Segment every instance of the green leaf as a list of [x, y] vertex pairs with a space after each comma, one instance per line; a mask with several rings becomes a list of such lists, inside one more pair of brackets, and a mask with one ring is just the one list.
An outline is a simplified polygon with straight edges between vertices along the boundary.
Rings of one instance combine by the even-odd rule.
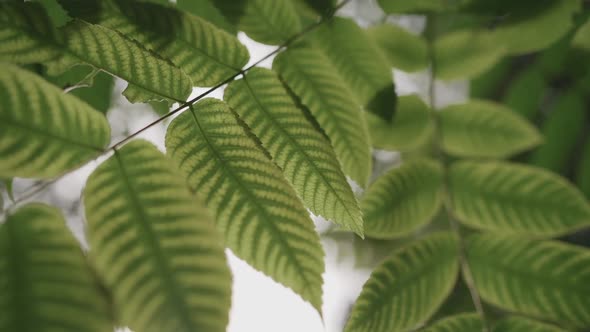
[[587, 51], [590, 51], [590, 19], [584, 23], [584, 24], [579, 27], [574, 36], [571, 42], [571, 46], [575, 48], [578, 48], [583, 49]]
[[506, 158], [518, 153], [528, 150], [541, 143], [542, 138], [535, 127], [522, 117], [503, 105], [488, 101], [480, 100], [472, 100], [464, 104], [451, 105], [443, 109], [440, 114], [441, 128], [443, 137], [442, 144], [445, 151], [450, 154], [461, 157]]
[[206, 199], [208, 207], [216, 214], [217, 227], [225, 236], [226, 244], [240, 257], [275, 280], [292, 289], [321, 312], [323, 260], [324, 254], [308, 213], [280, 170], [257, 144], [225, 103], [214, 99], [203, 99], [192, 109], [177, 117], [169, 126], [166, 138], [167, 152], [187, 177], [190, 188]]
[[391, 66], [408, 72], [412, 72], [424, 69], [429, 66], [429, 61], [428, 48], [426, 40], [420, 36], [414, 34], [401, 27], [389, 24], [382, 24], [368, 28], [367, 33], [381, 49]]
[[492, 332], [564, 332], [566, 331], [551, 325], [535, 321], [527, 318], [514, 316], [512, 316], [503, 319], [496, 324]]
[[81, 87], [70, 92], [70, 94], [75, 96], [87, 103], [96, 110], [104, 114], [109, 110], [111, 106], [114, 84], [114, 78], [111, 76], [103, 72], [99, 72], [94, 79], [94, 83], [89, 87]]
[[345, 332], [389, 332], [410, 330], [426, 320], [432, 315], [448, 295], [456, 281], [459, 269], [458, 256], [458, 246], [455, 237], [448, 233], [440, 233], [414, 243], [405, 248], [396, 251], [378, 267], [373, 272], [363, 287], [361, 294], [353, 308], [350, 318], [345, 328]]
[[385, 13], [389, 14], [408, 13], [436, 12], [441, 12], [446, 10], [450, 8], [449, 4], [453, 1], [443, 0], [415, 0], [411, 1], [403, 0], [377, 0], [378, 3]]
[[301, 32], [303, 28], [295, 6], [292, 0], [275, 0], [271, 1], [263, 0], [215, 0], [214, 3], [217, 7], [233, 25], [237, 26], [239, 30], [244, 31], [250, 38], [261, 43], [273, 45], [278, 45], [288, 40]]
[[341, 169], [338, 161], [329, 141], [307, 120], [304, 113], [295, 105], [276, 74], [269, 70], [256, 68], [247, 73], [244, 79], [232, 82], [225, 90], [224, 98], [227, 102], [260, 140], [265, 148], [293, 186], [305, 204], [314, 214], [319, 215], [363, 236], [363, 223], [357, 201]]
[[530, 6], [522, 6], [519, 10], [509, 13], [505, 17], [494, 29], [492, 33], [496, 41], [507, 48], [508, 54], [524, 54], [540, 50], [549, 46], [561, 38], [574, 26], [573, 21], [574, 15], [581, 10], [581, 0], [546, 0], [538, 3], [543, 5], [541, 5], [530, 8]]
[[511, 109], [532, 121], [538, 114], [543, 104], [545, 95], [548, 89], [548, 83], [540, 70], [535, 65], [526, 69], [521, 73], [510, 83], [502, 102]]
[[570, 166], [572, 156], [575, 155], [579, 140], [583, 138], [587, 130], [586, 124], [588, 119], [586, 103], [585, 99], [575, 91], [571, 91], [560, 97], [556, 102], [547, 118], [541, 126], [541, 130], [545, 138], [544, 144], [538, 147], [529, 157], [528, 162], [533, 165], [551, 170], [558, 173], [566, 172]]
[[110, 131], [108, 123], [102, 115], [75, 97], [64, 94], [61, 90], [28, 71], [9, 64], [0, 63], [0, 161], [0, 177], [51, 178], [74, 168], [93, 158], [106, 147], [110, 140]]
[[214, 4], [214, 0], [177, 0], [177, 7], [189, 13], [200, 17], [210, 22], [216, 26], [224, 30], [233, 35], [236, 35], [237, 31], [236, 27], [229, 23], [229, 22]]
[[301, 45], [292, 47], [286, 51], [279, 54], [274, 60], [273, 67], [282, 77], [291, 90], [300, 98], [303, 105], [307, 107], [330, 139], [343, 170], [346, 175], [363, 187], [367, 184], [371, 169], [371, 155], [368, 130], [359, 105], [352, 97], [349, 89], [341, 80], [336, 69], [330, 65], [329, 60], [318, 50], [307, 46]]
[[177, 331], [181, 332], [198, 331], [226, 331], [231, 296], [231, 277], [219, 235], [204, 206], [191, 195], [183, 179], [170, 161], [151, 144], [142, 140], [129, 143], [96, 169], [89, 179], [84, 192], [85, 211], [88, 224], [88, 238], [91, 249], [91, 256], [98, 272], [112, 293], [121, 323], [136, 331], [150, 332], [161, 331]]
[[576, 183], [583, 193], [590, 199], [590, 136], [584, 143], [584, 147], [576, 169], [576, 173], [575, 177], [576, 179]]
[[169, 60], [189, 75], [194, 86], [214, 86], [234, 75], [249, 61], [248, 49], [239, 42], [237, 38], [216, 27], [203, 19], [182, 12], [172, 8], [150, 3], [125, 0], [90, 0], [82, 2], [75, 0], [60, 0], [72, 15], [94, 24], [98, 24], [117, 31], [138, 42], [144, 47]]
[[421, 330], [419, 331], [426, 332], [474, 332], [483, 331], [484, 326], [483, 325], [481, 319], [478, 314], [472, 313], [467, 313], [448, 317], [440, 320], [436, 322], [427, 328]]
[[334, 66], [344, 82], [358, 101], [366, 110], [375, 114], [387, 121], [391, 121], [396, 106], [396, 96], [393, 81], [393, 74], [387, 60], [381, 51], [364, 30], [359, 27], [352, 19], [334, 17], [310, 33], [310, 40], [314, 41], [314, 46], [321, 49]]
[[436, 77], [443, 80], [464, 79], [474, 77], [484, 72], [490, 68], [502, 58], [505, 54], [505, 50], [498, 42], [494, 34], [483, 31], [464, 30], [451, 32], [438, 38], [434, 43], [435, 69]]
[[371, 113], [364, 113], [368, 125], [373, 147], [380, 149], [406, 152], [416, 150], [425, 145], [430, 141], [432, 136], [434, 127], [432, 122], [429, 108], [418, 95], [399, 96], [395, 115], [391, 124]]
[[314, 11], [318, 14], [322, 16], [326, 17], [331, 14], [335, 7], [338, 1], [336, 0], [293, 0], [304, 4]]
[[440, 208], [442, 201], [441, 192], [443, 176], [441, 166], [436, 162], [428, 160], [407, 161], [400, 166], [391, 170], [376, 180], [364, 195], [361, 205], [365, 223], [365, 234], [370, 237], [377, 238], [393, 238], [403, 236], [413, 232], [431, 221]]
[[58, 33], [44, 9], [39, 3], [25, 3], [13, 1], [0, 3], [0, 61], [6, 61], [21, 64], [26, 64], [39, 63], [54, 60], [60, 57], [62, 53], [57, 43], [59, 39]]
[[55, 27], [59, 27], [64, 25], [72, 19], [69, 17], [63, 8], [59, 5], [58, 0], [34, 0], [42, 5], [45, 9], [52, 22]]
[[454, 212], [457, 218], [467, 225], [500, 233], [518, 234], [537, 237], [551, 237], [566, 234], [590, 225], [590, 206], [579, 190], [562, 178], [550, 172], [537, 168], [505, 162], [479, 162], [465, 161], [452, 164], [449, 177]]
[[99, 287], [76, 240], [66, 227], [65, 221], [58, 209], [42, 204], [32, 204], [22, 207], [7, 218], [6, 222], [0, 225], [0, 309], [2, 313], [0, 324], [0, 331], [39, 332], [59, 331], [68, 332], [103, 332], [113, 330], [108, 304]]
[[487, 235], [471, 235], [466, 244], [467, 255], [476, 288], [483, 300], [506, 310], [582, 328], [590, 326], [590, 268], [590, 251], [584, 248], [551, 241], [538, 242], [515, 236]]

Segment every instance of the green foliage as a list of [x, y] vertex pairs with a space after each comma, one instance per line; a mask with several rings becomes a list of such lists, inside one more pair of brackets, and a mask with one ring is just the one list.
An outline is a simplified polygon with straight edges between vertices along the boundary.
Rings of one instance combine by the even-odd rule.
[[472, 100], [467, 103], [448, 106], [441, 111], [440, 117], [442, 133], [442, 146], [447, 153], [462, 157], [473, 157], [504, 158], [527, 150], [541, 143], [541, 137], [536, 128], [505, 106], [482, 100]]
[[330, 139], [345, 174], [362, 186], [367, 184], [371, 167], [371, 161], [368, 131], [359, 105], [352, 97], [349, 89], [341, 80], [335, 67], [331, 65], [329, 59], [319, 51], [309, 46], [300, 45], [296, 47], [292, 47], [278, 55], [273, 63], [273, 67], [281, 76], [289, 87], [301, 98], [301, 102], [307, 107]]
[[442, 169], [438, 163], [430, 160], [408, 161], [401, 166], [393, 169], [376, 180], [365, 194], [361, 203], [365, 224], [365, 234], [370, 237], [379, 238], [391, 238], [409, 234], [431, 221], [438, 211], [441, 205]]
[[516, 316], [512, 316], [501, 320], [495, 325], [493, 332], [564, 332], [566, 331], [551, 325], [542, 323], [529, 319], [521, 317]]
[[368, 34], [382, 50], [390, 65], [396, 68], [409, 72], [417, 71], [425, 68], [429, 65], [428, 52], [428, 46], [426, 41], [421, 37], [411, 33], [403, 28], [394, 25], [386, 24], [382, 24], [366, 29]]
[[459, 220], [467, 225], [504, 234], [518, 234], [537, 237], [552, 237], [562, 235], [590, 225], [590, 205], [578, 189], [557, 175], [538, 168], [503, 162], [486, 162], [465, 161], [455, 163], [450, 170], [449, 178], [454, 212]]
[[200, 17], [208, 21], [231, 34], [235, 35], [237, 32], [237, 28], [227, 21], [227, 20], [219, 10], [215, 6], [211, 0], [177, 0], [177, 7], [189, 13]]
[[420, 331], [427, 332], [466, 332], [483, 331], [483, 324], [480, 318], [477, 314], [468, 313], [448, 317], [443, 319], [436, 322], [431, 326]]
[[110, 137], [109, 125], [102, 115], [75, 97], [63, 94], [62, 91], [34, 74], [10, 64], [0, 63], [0, 99], [2, 103], [0, 110], [0, 169], [0, 177], [51, 178], [82, 164], [95, 156], [109, 143]]
[[406, 331], [426, 320], [432, 315], [448, 295], [454, 285], [458, 272], [458, 246], [455, 238], [452, 234], [442, 233], [434, 235], [396, 251], [378, 267], [374, 271], [365, 285], [353, 309], [345, 330], [346, 332], [367, 331], [373, 332]]
[[278, 165], [306, 205], [315, 214], [338, 223], [344, 228], [363, 235], [363, 223], [357, 201], [341, 170], [329, 141], [320, 133], [313, 126], [296, 106], [274, 72], [263, 69], [253, 69], [242, 79], [231, 83], [226, 89], [224, 98], [233, 109], [259, 139]]
[[111, 329], [110, 313], [105, 296], [100, 291], [96, 281], [78, 244], [65, 225], [65, 221], [58, 209], [42, 204], [30, 204], [9, 215], [6, 221], [0, 225], [0, 308], [2, 315], [0, 322], [0, 331], [41, 332], [55, 331], [74, 332], [103, 332]]
[[216, 217], [217, 227], [225, 236], [226, 245], [242, 258], [277, 281], [291, 288], [321, 312], [321, 291], [324, 255], [309, 215], [279, 169], [250, 137], [227, 105], [214, 99], [204, 99], [188, 112], [181, 115], [170, 124], [166, 139], [167, 152], [186, 175], [191, 189], [203, 197]]
[[547, 320], [555, 321], [565, 326], [585, 327], [590, 325], [590, 288], [587, 281], [590, 277], [590, 254], [587, 249], [550, 241], [538, 242], [514, 236], [501, 236], [489, 235], [475, 235], [469, 238], [467, 245], [468, 258], [472, 271], [475, 285], [483, 299], [501, 308]]
[[[503, 99], [504, 104], [514, 111], [531, 120], [535, 117], [542, 103], [545, 93], [548, 88], [547, 83], [543, 74], [539, 68], [533, 67], [525, 70], [511, 83]], [[552, 139], [548, 137], [545, 141], [546, 143]]]
[[576, 180], [577, 184], [581, 190], [586, 196], [588, 198], [590, 198], [590, 137], [585, 142], [585, 147], [582, 152], [580, 160], [576, 170]]
[[412, 1], [396, 0], [378, 0], [379, 4], [384, 11], [389, 14], [404, 13], [413, 13], [431, 11], [443, 11], [450, 7], [449, 4], [458, 0], [449, 1], [445, 0], [416, 0]]
[[112, 292], [121, 323], [137, 331], [224, 331], [228, 320], [231, 280], [220, 238], [216, 231], [212, 220], [202, 204], [191, 195], [182, 178], [173, 170], [171, 162], [151, 144], [144, 141], [134, 141], [124, 147], [96, 169], [89, 179], [84, 194], [85, 213], [88, 223], [88, 237], [91, 248], [90, 254], [98, 273]]

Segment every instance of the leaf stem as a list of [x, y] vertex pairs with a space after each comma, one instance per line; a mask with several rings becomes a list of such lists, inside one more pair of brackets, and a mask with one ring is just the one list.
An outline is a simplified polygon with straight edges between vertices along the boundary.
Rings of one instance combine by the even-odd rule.
[[485, 312], [481, 298], [475, 286], [471, 269], [467, 259], [465, 241], [460, 226], [452, 212], [453, 200], [450, 194], [449, 171], [450, 162], [442, 147], [443, 134], [441, 121], [438, 112], [435, 107], [436, 95], [436, 89], [435, 85], [437, 64], [434, 47], [434, 41], [436, 37], [436, 19], [434, 14], [427, 16], [427, 25], [425, 34], [428, 42], [428, 50], [431, 66], [429, 75], [428, 98], [430, 113], [434, 126], [434, 133], [432, 143], [433, 152], [442, 165], [443, 171], [443, 206], [451, 229], [458, 239], [459, 245], [459, 260], [465, 283], [468, 289], [474, 306], [476, 311], [482, 320], [482, 332], [490, 332], [488, 325]]

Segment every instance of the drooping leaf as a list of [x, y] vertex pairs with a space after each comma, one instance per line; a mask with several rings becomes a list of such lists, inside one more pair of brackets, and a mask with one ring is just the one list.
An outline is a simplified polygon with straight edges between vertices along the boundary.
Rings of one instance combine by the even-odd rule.
[[265, 44], [276, 45], [283, 43], [301, 32], [303, 28], [294, 3], [290, 0], [275, 0], [271, 1], [263, 0], [215, 0], [214, 4], [233, 25], [237, 26], [239, 30], [243, 31], [252, 39]]
[[565, 331], [555, 326], [543, 323], [530, 319], [522, 317], [514, 316], [510, 316], [499, 321], [494, 327], [493, 332], [565, 332]]
[[51, 178], [82, 164], [92, 158], [106, 147], [110, 140], [110, 131], [108, 123], [102, 115], [75, 97], [63, 94], [61, 90], [28, 71], [9, 64], [0, 63], [0, 161], [0, 177], [18, 177]]
[[407, 152], [415, 150], [423, 146], [429, 142], [433, 133], [434, 128], [428, 107], [417, 94], [398, 97], [396, 109], [396, 113], [391, 123], [388, 122], [371, 113], [365, 113], [365, 117], [367, 121], [371, 138], [372, 146], [379, 149]]
[[586, 123], [589, 118], [587, 111], [586, 103], [583, 97], [574, 91], [572, 91], [560, 97], [552, 108], [551, 112], [541, 126], [541, 130], [545, 138], [543, 144], [533, 151], [529, 158], [528, 162], [533, 165], [551, 170], [558, 173], [567, 171], [572, 156], [575, 152], [578, 141], [584, 137], [586, 130]]
[[210, 22], [216, 26], [224, 30], [233, 35], [237, 33], [237, 28], [228, 22], [228, 21], [214, 4], [214, 0], [177, 0], [177, 6], [178, 8], [197, 16], [198, 16]]
[[257, 68], [248, 72], [245, 78], [232, 82], [225, 90], [224, 98], [227, 102], [260, 140], [265, 148], [293, 186], [305, 204], [314, 214], [319, 215], [363, 236], [363, 223], [357, 201], [341, 170], [339, 163], [329, 141], [307, 120], [305, 116], [295, 105], [276, 74], [269, 70]]
[[483, 300], [503, 309], [561, 323], [566, 326], [573, 325], [581, 328], [590, 326], [590, 268], [590, 251], [584, 248], [551, 241], [538, 242], [515, 236], [502, 236], [487, 234], [470, 236], [466, 244], [467, 255], [476, 288]]
[[390, 65], [403, 71], [412, 72], [424, 69], [429, 65], [429, 59], [427, 42], [420, 36], [414, 34], [399, 26], [388, 24], [383, 24], [367, 28], [367, 33], [377, 44], [388, 60]]
[[484, 72], [491, 67], [503, 57], [505, 53], [505, 49], [498, 44], [495, 35], [484, 31], [465, 30], [451, 32], [438, 38], [434, 43], [435, 71], [437, 78], [446, 80], [463, 79], [474, 77]]
[[0, 225], [0, 309], [2, 313], [0, 320], [0, 331], [39, 332], [59, 331], [68, 332], [103, 332], [113, 330], [107, 301], [101, 291], [76, 240], [66, 227], [65, 221], [58, 209], [42, 204], [30, 204], [21, 208], [8, 217], [5, 223]]
[[371, 155], [368, 130], [359, 105], [352, 97], [349, 89], [341, 80], [335, 68], [331, 66], [329, 60], [319, 51], [309, 46], [299, 45], [290, 48], [286, 51], [279, 54], [274, 60], [273, 67], [282, 77], [287, 84], [301, 100], [302, 104], [307, 107], [330, 139], [345, 174], [362, 186], [366, 185], [371, 169]]
[[213, 86], [222, 82], [241, 70], [249, 59], [248, 51], [235, 37], [216, 27], [203, 19], [182, 12], [172, 8], [150, 3], [125, 0], [92, 0], [81, 2], [77, 0], [60, 0], [72, 15], [81, 18], [86, 21], [113, 29], [138, 42], [143, 46], [155, 52], [171, 62], [189, 75], [194, 86]]
[[465, 161], [458, 162], [451, 166], [449, 177], [454, 212], [457, 218], [466, 225], [499, 233], [520, 234], [527, 236], [542, 237], [559, 236], [590, 225], [590, 206], [579, 190], [562, 178], [550, 172], [537, 168], [505, 162], [481, 162]]
[[440, 233], [429, 237], [394, 252], [392, 256], [375, 269], [363, 289], [353, 309], [345, 330], [347, 332], [365, 331], [370, 332], [389, 332], [410, 330], [429, 318], [446, 298], [453, 287], [459, 270], [457, 241], [452, 234]]
[[218, 228], [225, 236], [226, 245], [252, 266], [293, 290], [314, 306], [316, 310], [321, 311], [323, 260], [323, 251], [309, 215], [279, 169], [249, 135], [226, 104], [213, 98], [200, 101], [193, 109], [177, 117], [169, 126], [166, 138], [167, 152], [186, 175], [191, 188], [206, 199], [207, 205], [215, 214]]
[[430, 326], [419, 331], [426, 332], [476, 332], [483, 331], [483, 324], [478, 314], [472, 313], [467, 313], [448, 317], [440, 320], [436, 322]]
[[361, 205], [365, 223], [365, 234], [370, 237], [377, 238], [391, 238], [403, 236], [415, 231], [429, 222], [434, 217], [441, 206], [442, 169], [438, 163], [430, 160], [407, 161], [400, 166], [391, 170], [379, 178], [371, 185], [361, 201]]
[[136, 331], [177, 331], [181, 332], [204, 331], [225, 331], [228, 320], [231, 288], [231, 276], [226, 262], [221, 239], [203, 204], [197, 201], [190, 193], [183, 179], [170, 161], [152, 145], [144, 141], [134, 141], [125, 146], [95, 170], [88, 180], [84, 194], [85, 213], [88, 223], [88, 238], [91, 249], [91, 256], [98, 273], [112, 293], [121, 323]]
[[473, 100], [463, 104], [452, 105], [443, 109], [440, 114], [441, 127], [443, 137], [442, 146], [447, 153], [457, 156], [466, 157], [505, 158], [527, 150], [541, 143], [542, 138], [535, 127], [522, 117], [503, 105], [488, 101], [480, 100]]
[[368, 111], [377, 115], [386, 121], [391, 121], [395, 109], [396, 101], [392, 70], [383, 54], [365, 31], [358, 26], [352, 19], [334, 17], [310, 33], [315, 47], [320, 48], [336, 69], [340, 76], [361, 105]]

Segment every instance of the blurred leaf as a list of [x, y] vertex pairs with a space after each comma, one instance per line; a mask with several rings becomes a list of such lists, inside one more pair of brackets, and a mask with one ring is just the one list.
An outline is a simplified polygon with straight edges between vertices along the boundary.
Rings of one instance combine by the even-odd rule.
[[503, 319], [494, 326], [493, 332], [566, 332], [566, 331], [551, 325], [543, 323], [527, 318], [515, 316], [511, 316]]
[[504, 104], [527, 119], [532, 120], [538, 115], [546, 92], [548, 88], [545, 78], [539, 69], [533, 66], [526, 69], [522, 72], [511, 82], [503, 99]]
[[101, 71], [95, 76], [93, 85], [89, 87], [81, 87], [70, 92], [70, 94], [75, 96], [87, 103], [95, 109], [104, 114], [110, 109], [114, 85], [114, 77], [111, 76]]
[[414, 34], [399, 26], [388, 24], [381, 24], [383, 25], [374, 26], [367, 29], [368, 34], [377, 44], [385, 55], [391, 66], [409, 72], [425, 69], [429, 64], [429, 59], [427, 42], [420, 36]]
[[462, 0], [414, 0], [410, 1], [404, 0], [378, 0], [379, 4], [384, 11], [389, 14], [408, 13], [436, 12], [440, 12], [456, 8], [456, 5]]
[[180, 9], [187, 11], [187, 12], [200, 17], [208, 21], [231, 34], [235, 35], [237, 32], [237, 28], [228, 21], [214, 4], [215, 0], [177, 0], [177, 7]]
[[484, 72], [490, 68], [504, 56], [505, 50], [498, 42], [496, 38], [493, 34], [483, 31], [475, 31], [463, 30], [449, 33], [438, 38], [434, 43], [434, 51], [436, 64], [435, 68], [437, 78], [446, 80], [470, 78], [478, 75]]
[[590, 20], [587, 20], [576, 32], [571, 42], [571, 46], [574, 47], [583, 49], [587, 51], [590, 51]]
[[372, 184], [364, 195], [361, 204], [365, 227], [365, 234], [369, 237], [383, 239], [400, 237], [413, 232], [430, 222], [439, 210], [442, 203], [442, 193], [443, 179], [442, 168], [437, 162], [429, 160], [416, 160], [405, 162], [399, 167], [392, 169], [380, 177]]
[[478, 314], [472, 313], [461, 314], [447, 317], [436, 322], [430, 326], [424, 329], [419, 330], [425, 332], [470, 332], [483, 331], [483, 324]]
[[466, 103], [448, 106], [440, 111], [441, 130], [443, 138], [442, 143], [443, 149], [450, 154], [461, 157], [471, 157], [506, 158], [529, 149], [541, 143], [542, 138], [535, 127], [522, 117], [503, 105], [484, 100], [472, 100]]
[[570, 233], [582, 228], [590, 226], [590, 205], [580, 191], [564, 179], [555, 174], [542, 169], [506, 162], [486, 162], [465, 161], [454, 163], [451, 167], [449, 177], [449, 185], [452, 198], [454, 215], [463, 223], [476, 228], [504, 234], [518, 234], [531, 237], [554, 237]]
[[534, 241], [515, 236], [503, 236], [488, 234], [478, 234], [470, 237], [466, 244], [467, 256], [476, 288], [483, 300], [508, 311], [516, 312], [546, 320], [558, 322], [565, 326], [572, 325], [582, 328], [590, 327], [590, 268], [590, 251], [584, 248], [551, 241]]
[[60, 5], [57, 0], [33, 0], [40, 3], [45, 9], [52, 22], [55, 27], [59, 27], [64, 25], [72, 19]]
[[581, 190], [586, 196], [590, 200], [590, 137], [588, 137], [585, 142], [576, 171], [576, 183]]
[[478, 76], [473, 78], [470, 85], [470, 97], [475, 98], [484, 99], [495, 98], [498, 90], [503, 87], [505, 77], [511, 72], [513, 71], [511, 58], [507, 57], [504, 57], [491, 68]]

